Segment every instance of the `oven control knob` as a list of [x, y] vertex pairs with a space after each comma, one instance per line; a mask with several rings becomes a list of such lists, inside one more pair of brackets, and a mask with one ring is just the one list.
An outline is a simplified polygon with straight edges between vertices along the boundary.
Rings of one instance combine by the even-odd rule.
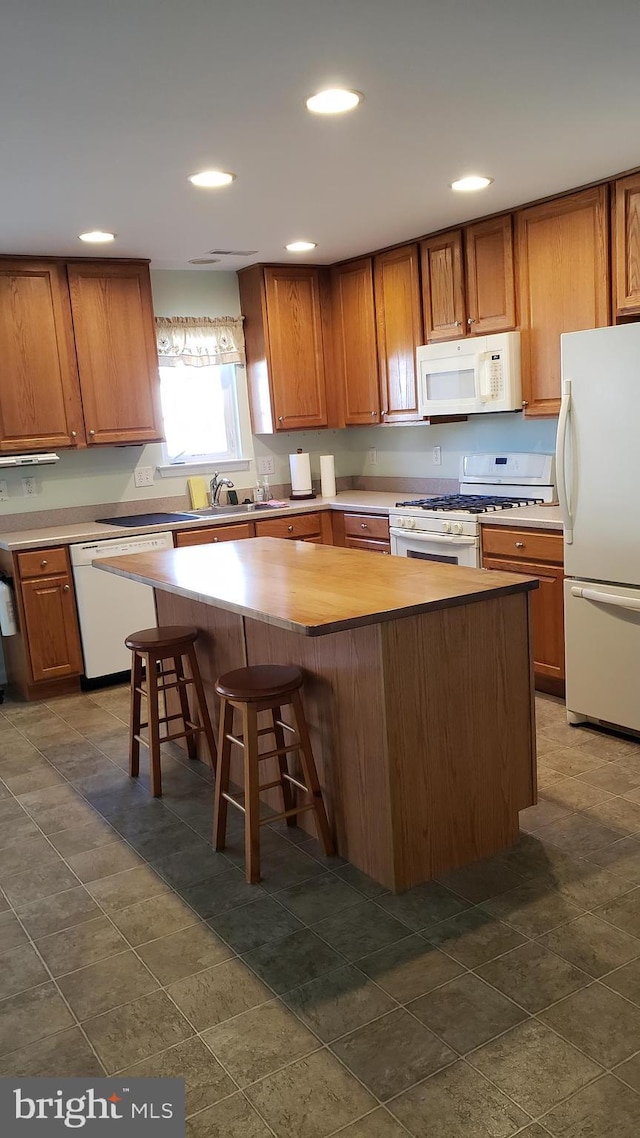
[[408, 529], [414, 529], [415, 527], [415, 519], [410, 517], [406, 519], [406, 524]]
[[451, 523], [446, 521], [442, 523], [442, 526], [443, 530], [446, 534], [451, 532]]
[[461, 534], [463, 531], [463, 524], [459, 522], [453, 523], [452, 528], [452, 533], [457, 534]]

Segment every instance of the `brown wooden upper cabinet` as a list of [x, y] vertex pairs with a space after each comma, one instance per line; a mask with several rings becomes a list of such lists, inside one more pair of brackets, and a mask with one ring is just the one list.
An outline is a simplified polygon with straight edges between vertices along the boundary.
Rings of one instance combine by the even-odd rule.
[[53, 259], [0, 258], [0, 336], [3, 354], [2, 379], [0, 386], [0, 451], [11, 453], [105, 443], [144, 442], [162, 438], [157, 361], [148, 263], [118, 262], [80, 262], [69, 264]]
[[609, 318], [607, 185], [593, 188], [516, 212], [516, 260], [518, 268], [518, 305], [520, 314], [523, 394], [527, 414], [538, 416], [558, 415], [560, 402], [561, 333], [608, 325]]
[[374, 286], [381, 401], [381, 419], [386, 422], [418, 420], [416, 363], [415, 358], [416, 348], [423, 343], [423, 334], [420, 295], [419, 253], [417, 244], [409, 244], [374, 257]]
[[248, 381], [252, 426], [254, 433], [270, 433], [294, 429], [326, 427], [328, 422], [325, 372], [324, 323], [326, 304], [324, 293], [327, 271], [313, 267], [267, 267], [258, 265], [239, 272], [239, 283], [241, 308], [245, 318], [244, 325]]
[[620, 316], [631, 315], [640, 313], [640, 173], [615, 181], [612, 208], [613, 256], [613, 306], [615, 315]]
[[332, 272], [332, 321], [336, 375], [341, 387], [345, 425], [360, 425], [380, 422], [380, 403], [372, 258], [367, 257], [335, 267]]
[[516, 321], [512, 231], [511, 215], [504, 215], [427, 239], [420, 243], [422, 270], [422, 289], [425, 335], [427, 342], [456, 339], [468, 335], [483, 335], [514, 329]]

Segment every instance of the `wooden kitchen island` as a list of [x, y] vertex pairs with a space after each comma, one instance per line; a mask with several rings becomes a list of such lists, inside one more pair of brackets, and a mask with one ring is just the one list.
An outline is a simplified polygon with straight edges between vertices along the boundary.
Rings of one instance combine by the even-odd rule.
[[[218, 720], [212, 686], [220, 673], [252, 663], [298, 664], [306, 674], [303, 697], [327, 810], [339, 853], [384, 886], [400, 891], [513, 844], [518, 836], [518, 811], [536, 802], [535, 746], [529, 605], [536, 578], [393, 557], [374, 557], [365, 552], [268, 537], [96, 561], [97, 566], [155, 587], [159, 624], [190, 624], [199, 628], [198, 656], [213, 716]], [[276, 776], [264, 768], [264, 782]], [[302, 824], [314, 827], [307, 813]]]

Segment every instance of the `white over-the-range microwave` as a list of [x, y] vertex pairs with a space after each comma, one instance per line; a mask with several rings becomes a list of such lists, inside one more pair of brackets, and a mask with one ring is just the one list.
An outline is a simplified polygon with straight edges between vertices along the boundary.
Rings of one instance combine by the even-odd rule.
[[418, 398], [419, 414], [423, 417], [492, 413], [522, 410], [520, 355], [520, 332], [506, 332], [492, 335], [426, 345], [417, 348]]

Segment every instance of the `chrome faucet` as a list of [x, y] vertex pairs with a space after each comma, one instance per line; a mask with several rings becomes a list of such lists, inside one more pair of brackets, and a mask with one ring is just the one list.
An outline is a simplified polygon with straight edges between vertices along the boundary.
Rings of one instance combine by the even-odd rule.
[[227, 478], [219, 476], [219, 472], [215, 472], [213, 477], [210, 482], [210, 501], [212, 506], [220, 505], [219, 500], [221, 490], [223, 487], [232, 488], [234, 487], [234, 482]]

